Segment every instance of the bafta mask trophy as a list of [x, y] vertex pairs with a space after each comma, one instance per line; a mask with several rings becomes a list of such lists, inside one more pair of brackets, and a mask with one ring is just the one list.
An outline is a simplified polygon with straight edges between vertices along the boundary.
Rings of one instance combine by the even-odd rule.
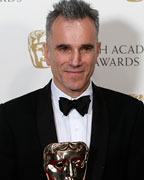
[[86, 144], [82, 142], [75, 142], [71, 143], [69, 142], [66, 142], [62, 143], [54, 143], [47, 145], [45, 149], [44, 150], [43, 159], [44, 157], [44, 170], [48, 179], [49, 180], [85, 180], [86, 171], [87, 167], [88, 153], [88, 148]]

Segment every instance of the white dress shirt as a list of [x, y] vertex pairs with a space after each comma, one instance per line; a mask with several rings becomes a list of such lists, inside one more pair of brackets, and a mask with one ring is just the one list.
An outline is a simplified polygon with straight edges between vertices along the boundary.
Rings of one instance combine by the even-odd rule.
[[[67, 95], [57, 88], [53, 80], [52, 81], [51, 85], [52, 99], [52, 103], [54, 112], [54, 116], [56, 129], [57, 134], [58, 142], [73, 142], [82, 141], [86, 143], [89, 148], [90, 144], [91, 134], [92, 116], [92, 100], [93, 102], [92, 93], [92, 84], [91, 82], [88, 88], [87, 88], [85, 92], [82, 93], [79, 97], [75, 98], [73, 98]], [[87, 96], [85, 95], [90, 95], [90, 97], [91, 101], [89, 106], [88, 113], [83, 116], [82, 117], [76, 109], [72, 109], [67, 116], [64, 115], [59, 108], [59, 99], [60, 97], [64, 97], [70, 100], [72, 100], [80, 98], [82, 96]]]

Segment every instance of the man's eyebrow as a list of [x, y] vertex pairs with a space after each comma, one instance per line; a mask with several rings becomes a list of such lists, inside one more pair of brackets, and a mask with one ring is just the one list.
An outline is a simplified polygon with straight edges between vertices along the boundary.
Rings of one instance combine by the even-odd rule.
[[[81, 43], [80, 48], [85, 48], [86, 47], [90, 48], [94, 48], [94, 45], [89, 43], [87, 44], [82, 44]], [[71, 45], [69, 44], [58, 44], [58, 46], [57, 44], [55, 48], [58, 49], [65, 47], [71, 47]]]
[[55, 48], [58, 49], [62, 48], [63, 47], [70, 47], [70, 44], [58, 44], [58, 46], [57, 44]]
[[94, 46], [95, 45], [91, 44], [87, 43], [89, 44], [82, 44], [81, 47], [85, 47], [94, 48]]

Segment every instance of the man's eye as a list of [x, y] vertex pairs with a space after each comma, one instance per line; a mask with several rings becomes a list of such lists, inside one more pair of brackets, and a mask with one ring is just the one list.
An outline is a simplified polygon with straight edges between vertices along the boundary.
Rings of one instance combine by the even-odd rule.
[[81, 49], [82, 52], [85, 52], [90, 51], [94, 49], [93, 46], [83, 46]]
[[64, 46], [63, 47], [59, 47], [59, 50], [63, 51], [67, 51], [68, 49], [68, 47]]
[[65, 51], [69, 48], [66, 47], [61, 48], [61, 49]]
[[85, 47], [82, 49], [86, 50], [90, 50], [91, 48], [89, 47]]

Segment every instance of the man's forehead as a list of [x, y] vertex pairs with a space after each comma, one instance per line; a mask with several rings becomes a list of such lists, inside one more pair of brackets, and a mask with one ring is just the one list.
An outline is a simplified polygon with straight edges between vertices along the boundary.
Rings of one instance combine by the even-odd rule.
[[86, 21], [94, 25], [95, 25], [93, 21], [90, 17], [87, 16], [83, 18], [71, 19], [66, 18], [61, 15], [59, 15], [54, 21], [52, 25], [52, 27], [56, 25], [58, 23], [62, 24], [60, 23], [64, 22], [62, 23], [72, 23], [76, 22], [79, 23], [83, 21]]
[[63, 44], [64, 45], [69, 45], [69, 47], [74, 48], [79, 48], [83, 47], [83, 43], [85, 45], [90, 44], [96, 47], [97, 39], [97, 34], [96, 27], [93, 21], [88, 17], [81, 19], [68, 20], [64, 18], [61, 16], [59, 16], [54, 22], [52, 25], [51, 30], [49, 36], [49, 41], [50, 47], [56, 48], [58, 46]]
[[60, 15], [60, 16], [57, 17], [53, 23], [51, 29], [51, 34], [55, 33], [53, 34], [57, 33], [59, 29], [63, 30], [67, 30], [68, 31], [72, 28], [74, 27], [74, 29], [77, 25], [77, 28], [80, 27], [86, 30], [89, 30], [90, 29], [96, 33], [96, 27], [93, 21], [88, 17], [76, 19], [67, 19]]

